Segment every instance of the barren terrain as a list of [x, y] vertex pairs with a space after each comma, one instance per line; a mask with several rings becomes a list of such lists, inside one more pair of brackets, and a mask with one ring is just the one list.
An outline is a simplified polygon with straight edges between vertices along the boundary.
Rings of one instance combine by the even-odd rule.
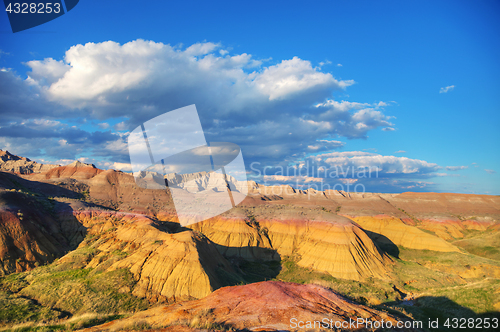
[[364, 318], [376, 321], [424, 321], [457, 317], [500, 317], [500, 196], [429, 193], [378, 194], [374, 193], [357, 194], [335, 191], [298, 190], [288, 186], [265, 187], [254, 182], [234, 183], [236, 188], [248, 187], [248, 197], [237, 207], [209, 220], [183, 227], [178, 222], [169, 189], [141, 189], [130, 174], [112, 170], [101, 170], [78, 161], [66, 166], [44, 165], [0, 151], [0, 308], [0, 326], [13, 331], [89, 330], [94, 331], [144, 330], [187, 331], [207, 330], [248, 330], [261, 331], [296, 330], [289, 322], [294, 317], [306, 320]]

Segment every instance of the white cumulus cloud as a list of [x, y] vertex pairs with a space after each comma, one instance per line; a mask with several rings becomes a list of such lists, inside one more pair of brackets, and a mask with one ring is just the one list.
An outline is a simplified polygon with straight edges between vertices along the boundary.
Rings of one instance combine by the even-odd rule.
[[456, 171], [466, 169], [469, 167], [467, 166], [446, 166], [445, 169], [449, 171]]
[[322, 165], [329, 167], [344, 167], [346, 170], [348, 166], [357, 170], [361, 170], [364, 168], [368, 168], [377, 169], [380, 174], [426, 174], [437, 171], [440, 167], [434, 163], [429, 163], [425, 161], [416, 159], [411, 159], [406, 157], [386, 156], [374, 153], [355, 151], [348, 152], [337, 152], [327, 153], [315, 156], [314, 159]]
[[[379, 128], [389, 132], [394, 129], [393, 117], [386, 115], [384, 108], [390, 106], [391, 102], [375, 102], [337, 101], [332, 98], [332, 92], [345, 90], [355, 82], [351, 79], [344, 80], [336, 78], [330, 73], [312, 65], [310, 61], [296, 57], [275, 61], [257, 59], [249, 53], [234, 54], [218, 43], [204, 42], [184, 47], [139, 39], [123, 44], [112, 41], [74, 45], [65, 52], [62, 61], [58, 53], [51, 58], [29, 61], [25, 64], [31, 68], [26, 81], [10, 71], [0, 72], [0, 123], [4, 145], [19, 146], [21, 151], [33, 150], [30, 156], [41, 152], [59, 159], [77, 157], [82, 153], [120, 163], [127, 163], [126, 132], [156, 116], [187, 105], [196, 104], [207, 140], [214, 142], [233, 142], [241, 147], [247, 163], [256, 160], [276, 165], [300, 160], [310, 153], [327, 153], [345, 146], [338, 138], [367, 138], [369, 131]], [[35, 119], [58, 121], [83, 118], [94, 121], [106, 132], [98, 131], [91, 133], [71, 127], [49, 128], [48, 124], [36, 125]], [[60, 139], [67, 142], [63, 149], [57, 146]]]
[[454, 91], [452, 90], [456, 87], [454, 85], [450, 85], [452, 86], [442, 87], [439, 92], [440, 93], [446, 93], [450, 91]]
[[338, 89], [342, 89], [355, 83], [353, 80], [343, 81], [337, 81], [330, 73], [323, 73], [313, 68], [310, 62], [295, 57], [290, 60], [284, 60], [279, 64], [266, 68], [261, 74], [257, 75], [254, 81], [261, 92], [269, 95], [269, 100], [284, 99], [293, 94], [311, 90]]

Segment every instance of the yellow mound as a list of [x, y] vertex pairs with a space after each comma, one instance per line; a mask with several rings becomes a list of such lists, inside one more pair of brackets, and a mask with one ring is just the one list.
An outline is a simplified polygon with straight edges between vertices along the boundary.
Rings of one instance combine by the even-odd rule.
[[463, 231], [467, 228], [458, 220], [446, 220], [442, 221], [438, 220], [422, 220], [421, 228], [435, 233], [439, 237], [445, 240], [448, 240], [462, 238], [464, 237]]
[[92, 246], [98, 252], [86, 266], [109, 271], [125, 268], [130, 270], [137, 282], [132, 292], [136, 296], [145, 297], [151, 300], [163, 300], [170, 301], [205, 297], [215, 289], [225, 286], [220, 280], [217, 269], [222, 269], [230, 273], [232, 272], [229, 262], [219, 254], [213, 243], [198, 233], [188, 230], [173, 234], [166, 233], [157, 229], [153, 221], [145, 216], [121, 213], [111, 213], [87, 212], [76, 215], [77, 219], [87, 227], [90, 234], [98, 235], [96, 243], [83, 242], [80, 247]]
[[193, 229], [199, 230], [212, 241], [221, 246], [224, 254], [231, 256], [237, 256], [248, 259], [260, 259], [267, 260], [276, 259], [276, 252], [280, 257], [287, 256], [293, 256], [298, 257], [297, 265], [328, 273], [334, 277], [355, 280], [359, 280], [368, 277], [385, 278], [387, 274], [387, 264], [391, 262], [387, 256], [380, 253], [370, 238], [347, 218], [337, 217], [338, 222], [326, 221], [296, 220], [259, 220], [257, 225], [237, 219], [230, 219], [218, 218], [213, 220], [192, 225]]
[[400, 219], [389, 217], [379, 217], [363, 216], [361, 217], [350, 217], [363, 228], [371, 232], [380, 234], [386, 237], [396, 245], [405, 247], [410, 249], [429, 250], [444, 252], [457, 252], [460, 250], [453, 245], [438, 237], [427, 233], [415, 227], [404, 224]]
[[266, 261], [273, 260], [279, 260], [279, 255], [274, 251], [270, 241], [264, 229], [259, 229], [251, 226], [241, 219], [233, 219], [227, 220], [218, 218], [191, 225], [192, 229], [199, 231], [209, 238], [213, 242], [218, 245], [219, 252], [227, 257], [240, 257], [247, 260], [262, 260]]
[[300, 258], [297, 263], [300, 266], [328, 273], [334, 277], [354, 280], [358, 280], [368, 277], [385, 278], [391, 261], [386, 255], [381, 254], [372, 241], [363, 230], [351, 223], [336, 223], [317, 221], [279, 221], [274, 220], [260, 222], [261, 226], [269, 228], [269, 237], [273, 246], [283, 256], [298, 254]]

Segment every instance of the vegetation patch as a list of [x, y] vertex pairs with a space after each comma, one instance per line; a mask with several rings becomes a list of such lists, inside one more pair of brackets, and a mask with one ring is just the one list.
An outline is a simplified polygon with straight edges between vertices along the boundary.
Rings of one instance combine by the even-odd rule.
[[483, 257], [500, 261], [500, 232], [481, 232], [475, 231], [473, 232], [468, 232], [466, 238], [452, 242], [455, 245], [463, 249], [472, 254]]
[[500, 303], [500, 280], [496, 278], [478, 278], [464, 279], [457, 274], [478, 264], [495, 264], [495, 261], [490, 260], [471, 255], [459, 253], [444, 253], [425, 250], [411, 250], [399, 247], [401, 260], [393, 257], [396, 263], [389, 280], [372, 279], [357, 281], [338, 279], [328, 274], [301, 267], [297, 263], [300, 257], [283, 257], [281, 264], [282, 269], [275, 279], [290, 282], [305, 284], [317, 284], [331, 289], [354, 301], [380, 309], [385, 310], [412, 318], [424, 321], [437, 318], [442, 319], [457, 317], [500, 317], [500, 314], [496, 308]]
[[129, 316], [129, 314], [101, 315], [102, 314], [86, 314], [77, 316], [67, 319], [61, 319], [46, 323], [39, 323], [29, 322], [21, 324], [13, 325], [4, 329], [0, 329], [0, 331], [18, 332], [31, 331], [45, 332], [54, 331], [74, 331], [98, 325], [104, 324], [104, 323]]
[[131, 312], [146, 309], [149, 304], [144, 300], [133, 296], [130, 292], [135, 283], [130, 271], [123, 269], [107, 272], [94, 271], [90, 269], [79, 269], [61, 270], [60, 266], [51, 265], [38, 268], [31, 271], [5, 277], [0, 280], [0, 284], [3, 288], [12, 292], [18, 297], [23, 297], [37, 301], [40, 305], [72, 314], [94, 313], [109, 314], [124, 312]]
[[35, 301], [28, 298], [19, 297], [10, 292], [0, 291], [0, 326], [9, 323], [14, 323], [32, 321], [48, 321], [57, 319], [62, 317], [65, 315], [59, 311], [46, 307], [40, 305]]
[[287, 282], [291, 282], [303, 284], [317, 284], [331, 289], [351, 299], [364, 304], [376, 304], [388, 301], [395, 301], [397, 296], [389, 282], [383, 281], [376, 279], [371, 279], [363, 281], [355, 281], [335, 278], [328, 274], [315, 271], [309, 268], [300, 267], [297, 263], [298, 258], [287, 256], [282, 258], [282, 267], [280, 272], [275, 279]]

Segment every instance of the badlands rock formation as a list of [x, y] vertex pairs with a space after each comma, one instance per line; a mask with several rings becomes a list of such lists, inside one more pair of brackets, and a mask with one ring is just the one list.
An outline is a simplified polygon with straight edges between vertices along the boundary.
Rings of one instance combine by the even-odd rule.
[[[137, 313], [128, 318], [114, 321], [84, 330], [88, 332], [95, 331], [120, 331], [139, 322], [148, 324], [154, 329], [172, 325], [202, 327], [218, 325], [239, 330], [266, 331], [275, 331], [304, 330], [298, 327], [298, 322], [302, 321], [301, 326], [305, 326], [309, 320], [313, 325], [316, 320], [316, 327], [310, 326], [310, 330], [329, 330], [318, 324], [324, 319], [335, 328], [335, 323], [340, 324], [356, 318], [364, 319], [368, 321], [389, 322], [395, 326], [400, 319], [390, 314], [361, 305], [356, 304], [328, 289], [317, 285], [303, 285], [273, 281], [268, 281], [246, 285], [221, 288], [203, 299], [175, 304], [168, 306], [161, 306]], [[361, 325], [356, 328], [351, 329], [344, 323], [344, 330], [362, 330], [365, 326]], [[404, 331], [413, 331], [411, 328]]]
[[437, 251], [448, 252], [459, 251], [459, 249], [443, 239], [423, 231], [418, 228], [407, 225], [400, 219], [384, 215], [377, 216], [372, 216], [350, 217], [364, 229], [381, 236], [373, 235], [380, 241], [390, 243], [412, 249], [420, 249], [418, 250], [430, 249]]
[[[224, 257], [250, 260], [277, 261], [286, 256], [293, 257], [300, 266], [328, 273], [334, 277], [358, 280], [368, 277], [385, 278], [390, 268], [390, 259], [372, 240], [413, 249], [424, 249], [446, 252], [459, 251], [448, 240], [462, 237], [466, 229], [499, 231], [500, 198], [496, 196], [439, 194], [357, 194], [335, 191], [298, 190], [288, 186], [265, 187], [254, 182], [242, 183], [229, 177], [229, 186], [249, 189], [249, 197], [238, 207], [221, 216], [190, 226], [208, 238], [179, 233], [167, 235], [190, 250], [206, 245]], [[146, 215], [171, 224], [176, 222], [175, 211], [169, 189], [159, 190], [146, 189], [137, 184], [132, 175], [113, 170], [99, 170], [92, 165], [75, 162], [67, 166], [53, 167], [42, 173], [15, 176], [4, 172], [0, 177], [0, 187], [6, 198], [0, 217], [3, 225], [0, 234], [0, 254], [3, 259], [3, 274], [30, 268], [45, 263], [77, 246], [85, 235], [79, 227], [88, 227], [79, 216], [63, 223], [58, 215], [62, 210], [76, 211], [99, 207]], [[161, 296], [166, 299], [187, 294], [196, 297], [222, 285], [212, 271], [207, 270], [203, 290], [199, 292], [190, 286], [188, 291], [160, 289], [153, 277], [142, 271], [143, 266], [149, 271], [146, 257], [155, 250], [150, 248], [134, 252], [131, 256], [139, 262], [134, 273], [141, 282], [136, 293], [146, 296]], [[227, 189], [228, 183], [218, 175], [207, 178], [205, 174], [198, 173], [189, 175], [169, 174], [165, 180], [179, 190], [187, 180], [195, 180], [198, 189], [212, 186]], [[35, 163], [3, 151], [0, 166], [6, 168], [9, 162]], [[121, 231], [109, 233], [118, 236], [117, 243], [127, 243], [133, 240], [123, 240]], [[116, 266], [135, 266], [132, 261], [124, 260]], [[18, 198], [7, 199], [11, 194], [5, 190], [15, 190]], [[207, 258], [201, 254], [194, 259], [202, 262]], [[159, 237], [172, 232], [168, 231], [156, 233]], [[163, 273], [158, 280], [169, 280]], [[182, 266], [184, 258], [174, 263]], [[107, 242], [111, 239], [98, 232]], [[173, 269], [167, 268], [168, 274], [174, 273]], [[163, 260], [158, 253], [151, 255]], [[140, 248], [146, 244], [136, 243]]]
[[37, 212], [33, 209], [26, 209], [30, 205], [35, 205], [36, 201], [20, 193], [7, 191], [0, 192], [0, 276], [15, 272], [20, 272], [51, 261], [56, 257], [64, 253], [58, 245], [59, 241], [51, 234], [46, 230], [57, 227], [55, 221], [49, 217]]
[[45, 179], [60, 178], [70, 178], [79, 180], [83, 180], [92, 178], [103, 171], [97, 168], [92, 164], [86, 164], [79, 161], [74, 161], [74, 162], [65, 166], [61, 166], [57, 167], [51, 169], [45, 173]]
[[269, 238], [280, 255], [298, 255], [297, 265], [318, 271], [328, 273], [334, 277], [353, 280], [359, 280], [370, 277], [381, 278], [387, 278], [387, 273], [390, 269], [391, 262], [390, 258], [379, 250], [363, 230], [347, 219], [333, 222], [311, 220], [307, 221], [299, 220], [284, 220], [280, 221], [270, 220], [262, 221], [261, 225], [269, 229]]
[[218, 250], [226, 257], [235, 258], [233, 257], [254, 261], [262, 260], [265, 261], [280, 260], [280, 255], [274, 250], [268, 235], [261, 229], [245, 221], [245, 217], [239, 219], [215, 218], [199, 223], [191, 225], [191, 228], [202, 233], [213, 242], [218, 245]]
[[[161, 223], [143, 215], [128, 213], [101, 211], [84, 211], [65, 216], [69, 219], [76, 218], [87, 231], [87, 239], [80, 244], [79, 248], [91, 248], [96, 252], [82, 267], [110, 271], [124, 268], [130, 270], [136, 281], [132, 294], [140, 297], [144, 297], [154, 302], [159, 301], [166, 302], [205, 297], [216, 289], [226, 285], [222, 277], [233, 274], [236, 282], [238, 278], [227, 260], [218, 252], [213, 243], [201, 234], [189, 230], [185, 230], [175, 233], [169, 233], [168, 227]], [[70, 253], [57, 262], [61, 264], [74, 261], [75, 257]]]
[[0, 150], [0, 171], [7, 172], [12, 172], [20, 174], [24, 174], [39, 173], [48, 171], [53, 168], [57, 167], [60, 165], [42, 164], [38, 163], [24, 157], [20, 157], [13, 155], [7, 151]]
[[299, 266], [327, 273], [337, 278], [359, 280], [367, 277], [386, 278], [391, 264], [390, 258], [379, 250], [363, 230], [346, 218], [328, 213], [322, 213], [312, 212], [308, 209], [282, 206], [272, 209], [252, 209], [251, 219], [247, 218], [242, 210], [235, 209], [228, 214], [226, 218], [214, 218], [208, 221], [192, 225], [193, 229], [199, 230], [215, 243], [221, 246], [224, 255], [229, 257], [233, 256], [253, 260], [275, 260], [285, 256], [291, 256], [296, 259]]
[[[73, 221], [61, 222], [54, 213], [54, 208], [59, 205], [66, 208], [66, 204], [44, 198], [39, 194], [32, 192], [35, 188], [29, 186], [33, 183], [8, 173], [0, 173], [0, 275], [27, 270], [45, 264], [62, 255], [69, 250], [74, 249], [83, 238], [77, 222]], [[71, 192], [62, 188], [34, 182], [37, 186], [41, 185], [38, 189], [50, 191], [55, 194], [71, 196]], [[19, 187], [24, 189], [15, 189]]]
[[401, 194], [387, 194], [382, 196], [390, 202], [390, 203], [400, 209], [405, 211], [410, 214], [421, 218], [438, 215], [459, 215], [465, 217], [472, 215], [498, 215], [500, 212], [500, 197], [492, 195], [474, 195], [446, 193], [403, 193]]

